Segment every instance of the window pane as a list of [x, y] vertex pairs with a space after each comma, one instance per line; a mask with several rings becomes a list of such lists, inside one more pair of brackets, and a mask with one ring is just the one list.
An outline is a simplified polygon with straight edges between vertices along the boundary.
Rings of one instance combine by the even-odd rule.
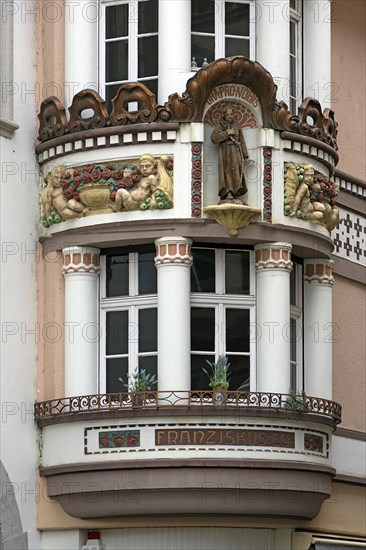
[[293, 264], [293, 268], [290, 273], [290, 305], [297, 305], [296, 296], [296, 268], [295, 264]]
[[237, 55], [242, 55], [248, 58], [250, 53], [249, 44], [249, 40], [245, 39], [231, 38], [225, 38], [225, 53], [226, 57], [229, 57]]
[[215, 11], [215, 2], [211, 0], [192, 0], [191, 5], [191, 32], [197, 32], [214, 33], [215, 31], [214, 17]]
[[191, 270], [191, 292], [215, 292], [215, 250], [192, 249], [193, 263]]
[[[146, 374], [155, 375], [155, 376], [157, 380], [157, 357], [156, 355], [154, 356], [147, 356], [139, 357], [139, 365], [140, 373], [143, 368], [146, 372]], [[157, 383], [151, 385], [151, 390], [153, 391], [157, 390]]]
[[120, 40], [122, 41], [112, 42], [106, 43], [106, 81], [108, 82], [119, 81], [128, 79], [128, 40]]
[[158, 31], [158, 0], [149, 0], [145, 1], [139, 2], [138, 7], [138, 33], [141, 34], [156, 32]]
[[107, 355], [127, 354], [128, 352], [129, 329], [128, 320], [128, 311], [115, 311], [106, 313], [106, 351]]
[[225, 35], [249, 36], [249, 5], [235, 2], [225, 2]]
[[114, 359], [107, 359], [106, 366], [106, 393], [121, 392], [126, 392], [127, 390], [126, 386], [119, 379], [121, 377], [126, 384], [128, 381], [127, 375], [128, 371], [128, 358], [116, 358]]
[[200, 36], [192, 35], [191, 40], [191, 56], [195, 57], [198, 67], [201, 67], [205, 57], [209, 63], [215, 59], [215, 38], [208, 36]]
[[297, 391], [297, 365], [292, 363], [290, 365], [290, 391]]
[[231, 251], [226, 251], [225, 256], [225, 292], [228, 294], [250, 294], [250, 276], [249, 272], [250, 256], [249, 252]]
[[294, 97], [295, 99], [297, 96], [297, 92], [296, 71], [296, 58], [291, 56], [290, 57], [290, 96]]
[[157, 99], [158, 93], [158, 80], [156, 79], [153, 79], [149, 80], [144, 80], [140, 82], [145, 85], [151, 92], [155, 94], [155, 95]]
[[203, 370], [203, 368], [207, 370], [208, 373], [210, 373], [210, 367], [205, 360], [209, 360], [211, 362], [215, 362], [215, 355], [197, 355], [191, 354], [191, 390], [212, 390], [209, 386], [209, 379]]
[[152, 36], [148, 37], [138, 38], [138, 78], [157, 75], [158, 73], [158, 36]]
[[139, 352], [144, 352], [157, 351], [157, 309], [153, 308], [149, 309], [140, 309], [138, 313], [139, 317]]
[[297, 338], [297, 327], [296, 320], [292, 318], [290, 320], [290, 359], [293, 363], [297, 361], [297, 344], [296, 346]]
[[128, 4], [121, 4], [121, 5], [106, 7], [106, 39], [128, 36]]
[[154, 264], [154, 260], [155, 254], [154, 252], [148, 253], [138, 253], [138, 266], [139, 288], [139, 294], [153, 294], [157, 293], [157, 270]]
[[120, 296], [125, 296], [129, 294], [129, 271], [128, 254], [125, 254], [117, 256], [106, 256], [106, 293], [107, 297]]
[[290, 22], [290, 53], [293, 53], [291, 54], [296, 55], [296, 31], [295, 24], [294, 22]]
[[191, 308], [191, 351], [215, 351], [215, 308]]
[[111, 100], [116, 96], [117, 91], [120, 86], [120, 84], [116, 84], [118, 85], [114, 85], [106, 86], [106, 103], [107, 109], [110, 113], [111, 112], [112, 106]]
[[250, 330], [249, 321], [249, 309], [226, 309], [226, 348], [227, 352], [250, 352], [249, 343], [249, 334]]
[[250, 356], [233, 356], [227, 355], [230, 362], [230, 368], [229, 373], [230, 377], [229, 384], [229, 390], [238, 390], [239, 388], [243, 391], [249, 391], [250, 363]]

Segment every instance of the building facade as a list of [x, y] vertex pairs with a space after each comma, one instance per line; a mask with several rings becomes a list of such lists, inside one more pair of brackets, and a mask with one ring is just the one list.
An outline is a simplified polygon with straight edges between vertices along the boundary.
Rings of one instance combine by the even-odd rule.
[[[364, 44], [362, 1], [349, 2], [182, 0], [13, 2], [2, 5], [2, 24], [7, 47], [2, 49], [3, 95], [1, 126], [2, 177], [3, 417], [2, 549], [187, 548], [308, 549], [365, 547], [364, 443], [365, 335], [365, 273]], [[25, 72], [22, 60], [30, 43], [32, 60]]]

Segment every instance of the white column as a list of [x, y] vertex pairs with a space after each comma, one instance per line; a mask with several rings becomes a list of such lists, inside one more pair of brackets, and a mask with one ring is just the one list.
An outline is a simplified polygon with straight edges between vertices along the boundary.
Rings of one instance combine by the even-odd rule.
[[303, 2], [304, 36], [304, 90], [303, 97], [313, 97], [319, 100], [323, 109], [327, 107], [331, 107], [331, 97], [335, 90], [332, 88], [331, 77], [331, 24], [332, 16], [330, 0], [317, 0], [317, 2]]
[[98, 320], [98, 285], [99, 263], [99, 249], [90, 247], [81, 247], [76, 246], [63, 249], [64, 261], [63, 271], [65, 278], [65, 396], [97, 394], [98, 366], [98, 343], [100, 335]]
[[159, 0], [159, 7], [159, 103], [162, 104], [168, 100], [168, 96], [175, 92], [183, 92], [186, 87], [186, 82], [190, 75], [191, 57], [191, 42], [190, 38], [191, 28], [191, 2], [188, 0]]
[[333, 260], [310, 259], [304, 261], [304, 361], [305, 383], [305, 393], [310, 396], [321, 397], [332, 400], [332, 339], [333, 335], [332, 314], [332, 289], [334, 282], [332, 272]]
[[75, 94], [83, 89], [88, 88], [98, 90], [98, 23], [100, 16], [98, 5], [98, 0], [90, 0], [86, 1], [74, 0], [65, 0], [65, 108], [69, 107]]
[[289, 0], [256, 0], [256, 60], [263, 65], [265, 69], [269, 71], [274, 79], [278, 87], [277, 96], [278, 101], [283, 100], [288, 104], [290, 75], [289, 60]]
[[164, 237], [155, 240], [156, 250], [155, 264], [158, 271], [158, 384], [159, 392], [168, 390], [189, 391], [191, 386], [190, 373], [190, 269], [192, 264], [191, 249], [192, 240], [181, 237]]
[[292, 244], [284, 243], [267, 243], [255, 245], [256, 257], [256, 283], [257, 305], [257, 392], [276, 392], [288, 394], [290, 386], [290, 341], [289, 337], [290, 317], [290, 273], [292, 269], [291, 254]]

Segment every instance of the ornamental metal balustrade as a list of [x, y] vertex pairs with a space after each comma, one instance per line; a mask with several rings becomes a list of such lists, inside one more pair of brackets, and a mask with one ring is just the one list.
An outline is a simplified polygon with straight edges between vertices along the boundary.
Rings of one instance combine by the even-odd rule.
[[34, 408], [36, 421], [40, 422], [57, 418], [101, 411], [120, 411], [123, 416], [123, 411], [138, 410], [150, 411], [165, 410], [179, 409], [199, 412], [203, 409], [235, 409], [246, 410], [277, 411], [294, 412], [304, 414], [314, 414], [330, 420], [336, 424], [341, 423], [341, 405], [333, 401], [318, 397], [312, 397], [302, 394], [290, 394], [236, 391], [155, 391], [115, 393], [68, 397], [40, 402], [36, 402]]

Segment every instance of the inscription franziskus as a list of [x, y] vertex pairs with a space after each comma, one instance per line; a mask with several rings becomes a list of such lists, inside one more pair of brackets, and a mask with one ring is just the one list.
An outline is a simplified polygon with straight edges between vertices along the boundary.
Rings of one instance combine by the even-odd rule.
[[290, 432], [267, 430], [218, 429], [189, 429], [159, 429], [155, 430], [155, 442], [156, 446], [183, 445], [220, 445], [227, 446], [231, 445], [238, 446], [264, 446], [286, 448], [295, 448], [295, 434]]

